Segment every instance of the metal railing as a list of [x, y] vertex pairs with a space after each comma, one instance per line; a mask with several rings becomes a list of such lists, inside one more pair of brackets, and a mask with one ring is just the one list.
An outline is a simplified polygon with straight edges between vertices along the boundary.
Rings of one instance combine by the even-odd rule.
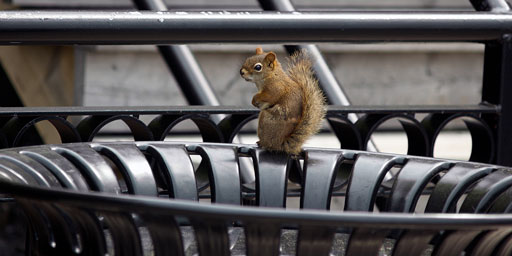
[[[103, 127], [114, 121], [121, 120], [128, 126], [135, 140], [164, 140], [176, 125], [185, 120], [192, 120], [196, 125], [204, 142], [232, 142], [244, 125], [257, 118], [258, 109], [218, 106], [176, 106], [172, 107], [58, 107], [36, 108], [0, 108], [0, 120], [5, 120], [1, 132], [2, 147], [14, 147], [34, 144], [30, 139], [35, 131], [34, 124], [47, 120], [55, 127], [63, 143], [92, 141]], [[408, 140], [408, 155], [433, 156], [433, 148], [439, 134], [448, 123], [455, 119], [462, 119], [469, 131], [473, 141], [470, 161], [491, 163], [496, 156], [496, 142], [494, 130], [483, 117], [498, 119], [501, 109], [494, 105], [468, 105], [466, 106], [403, 106], [399, 107], [387, 106], [329, 106], [326, 119], [330, 121], [332, 129], [339, 140], [341, 148], [361, 150], [366, 150], [371, 137], [378, 127], [387, 120], [396, 119], [402, 125]], [[65, 119], [70, 116], [76, 116], [84, 118], [75, 125]], [[348, 119], [348, 114], [361, 114], [361, 118], [355, 123]], [[155, 116], [150, 122], [144, 123], [139, 118], [143, 116]], [[226, 117], [218, 123], [211, 117], [221, 114]], [[416, 114], [427, 114], [422, 120]]]
[[[409, 154], [432, 156], [433, 144], [439, 132], [447, 122], [456, 118], [462, 118], [471, 134], [473, 142], [473, 150], [470, 160], [512, 165], [512, 159], [506, 156], [512, 151], [512, 135], [506, 132], [512, 125], [512, 106], [503, 99], [511, 93], [508, 84], [511, 78], [510, 39], [512, 32], [512, 16], [506, 3], [502, 1], [471, 1], [475, 9], [488, 12], [334, 12], [323, 13], [293, 12], [287, 1], [260, 1], [264, 9], [288, 10], [292, 12], [166, 12], [162, 6], [138, 5], [142, 9], [152, 9], [157, 11], [0, 11], [0, 45], [59, 44], [158, 44], [211, 43], [291, 43], [336, 42], [473, 42], [486, 44], [482, 100], [484, 104], [466, 107], [367, 107], [330, 108], [328, 120], [342, 147], [354, 149], [366, 149], [369, 136], [378, 125], [391, 118], [399, 119], [409, 139]], [[45, 119], [53, 123], [65, 123], [62, 116], [79, 114], [69, 113], [68, 108], [53, 108], [50, 114], [44, 114], [43, 109], [32, 109], [29, 117], [19, 118], [18, 114], [25, 115], [23, 109], [17, 109], [18, 113], [6, 111], [0, 112], [5, 124], [3, 146], [23, 145], [20, 139], [27, 130], [15, 130]], [[229, 114], [227, 118], [216, 118], [200, 125], [221, 131], [201, 133], [206, 141], [230, 141], [239, 128], [253, 118], [256, 112], [248, 109], [238, 111], [234, 108], [224, 107], [208, 108], [198, 115]], [[148, 124], [143, 124], [136, 116], [150, 108], [124, 108], [121, 118], [141, 127], [155, 127], [154, 123], [167, 122], [161, 127], [134, 138], [161, 139], [163, 132], [170, 130], [169, 125], [188, 118], [197, 119], [176, 108], [168, 107], [155, 112], [161, 117]], [[80, 114], [88, 117], [75, 127], [68, 122], [56, 130], [69, 129], [69, 136], [61, 135], [62, 141], [86, 141], [95, 136], [92, 127], [89, 133], [81, 131], [87, 122], [104, 125], [106, 121], [119, 119], [118, 112], [100, 113], [89, 108], [82, 108]], [[190, 79], [203, 73], [197, 70], [187, 73], [180, 83], [185, 90], [195, 87], [186, 95], [192, 97], [191, 104], [214, 104], [212, 91], [207, 84]], [[326, 89], [327, 96], [333, 103], [344, 104], [337, 93], [331, 93]], [[346, 116], [357, 113], [364, 108], [362, 119], [357, 121]], [[316, 71], [320, 78], [329, 73], [327, 66]], [[341, 88], [325, 79], [320, 79], [321, 84], [328, 84], [327, 88]], [[418, 120], [413, 115], [420, 112], [429, 114], [426, 119]], [[135, 1], [155, 4], [159, 1]], [[186, 64], [178, 70], [185, 70]], [[181, 73], [175, 68], [174, 73]]]
[[87, 45], [110, 44], [178, 44], [207, 43], [297, 43], [328, 42], [401, 42], [405, 41], [420, 42], [474, 42], [501, 41], [506, 34], [512, 33], [512, 16], [507, 13], [452, 12], [360, 12], [299, 13], [289, 12], [196, 12], [106, 11], [0, 11], [0, 44], [5, 45], [34, 44], [83, 44]]

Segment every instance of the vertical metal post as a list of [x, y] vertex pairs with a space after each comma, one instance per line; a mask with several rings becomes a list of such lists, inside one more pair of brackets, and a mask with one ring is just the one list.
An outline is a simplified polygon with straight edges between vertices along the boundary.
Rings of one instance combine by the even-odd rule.
[[[499, 116], [484, 116], [484, 118], [495, 131], [496, 144], [496, 163], [501, 165], [512, 166], [512, 132], [512, 102], [506, 98], [512, 96], [512, 41], [511, 35], [504, 35], [501, 41], [497, 42], [489, 42], [485, 44], [482, 96], [482, 102], [501, 106], [501, 111]], [[469, 0], [477, 11], [504, 12], [510, 12], [510, 7], [505, 0]]]
[[483, 87], [482, 92], [482, 101], [486, 103], [500, 105], [501, 109], [498, 120], [488, 117], [486, 119], [495, 130], [496, 144], [496, 163], [500, 165], [512, 166], [512, 102], [509, 97], [512, 96], [512, 35], [504, 35], [502, 41], [493, 44], [489, 43], [486, 45], [484, 63]]
[[[313, 69], [321, 87], [325, 94], [329, 103], [329, 104], [336, 105], [347, 106], [351, 104], [341, 86], [333, 74], [318, 48], [314, 45], [286, 45], [285, 47], [288, 53], [293, 54], [296, 50], [306, 49], [313, 59], [314, 63]], [[258, 0], [261, 7], [265, 10], [287, 11], [292, 12], [296, 10], [290, 0]], [[369, 151], [378, 151], [375, 145], [371, 139], [367, 148]], [[348, 119], [354, 123], [358, 120], [358, 116], [352, 113], [348, 115]]]

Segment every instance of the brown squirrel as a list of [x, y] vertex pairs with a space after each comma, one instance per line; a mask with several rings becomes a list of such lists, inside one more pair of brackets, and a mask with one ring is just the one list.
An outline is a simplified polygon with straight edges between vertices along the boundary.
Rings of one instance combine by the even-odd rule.
[[322, 92], [318, 86], [318, 81], [313, 77], [312, 63], [306, 51], [299, 51], [293, 54], [289, 60], [287, 71], [285, 73], [274, 52], [265, 53], [261, 48], [256, 48], [256, 55], [247, 58], [239, 72], [245, 80], [256, 84], [258, 91], [252, 98], [252, 105], [260, 109], [258, 124], [258, 146], [270, 151], [279, 151], [294, 155], [298, 155], [301, 151], [301, 147], [306, 140], [319, 130], [321, 122], [325, 115], [325, 99]]

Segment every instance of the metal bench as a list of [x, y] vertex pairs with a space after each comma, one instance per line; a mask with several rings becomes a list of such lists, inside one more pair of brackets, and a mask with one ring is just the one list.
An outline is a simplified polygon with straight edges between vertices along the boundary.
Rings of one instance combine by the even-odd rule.
[[[376, 255], [384, 246], [391, 255], [417, 255], [427, 250], [435, 255], [459, 255], [462, 251], [469, 255], [509, 255], [512, 249], [512, 217], [508, 214], [498, 216], [493, 213], [507, 213], [511, 210], [512, 170], [502, 166], [410, 156], [331, 149], [307, 148], [301, 158], [303, 165], [284, 155], [268, 153], [250, 145], [211, 143], [147, 142], [126, 142], [122, 143], [83, 143], [15, 148], [0, 151], [1, 192], [12, 196], [17, 204], [21, 205], [29, 222], [26, 248], [39, 251], [42, 255], [71, 254], [99, 255], [112, 250], [121, 255], [138, 255], [147, 250], [163, 255], [173, 252], [182, 256], [193, 243], [201, 255], [227, 255], [240, 253], [250, 255], [278, 255], [280, 248], [280, 238], [291, 243], [284, 252], [301, 255], [326, 254], [333, 250], [335, 255]], [[245, 184], [240, 181], [238, 162], [243, 156], [252, 158], [256, 175], [256, 184]], [[301, 211], [286, 209], [287, 199], [299, 197]], [[329, 209], [333, 198], [343, 198], [343, 209]], [[204, 164], [196, 169], [189, 155], [200, 155]], [[383, 181], [387, 172], [397, 173], [392, 181]], [[423, 206], [417, 206], [422, 195], [429, 196]], [[86, 192], [90, 190], [108, 192], [100, 194]], [[289, 237], [281, 238], [286, 231]]]

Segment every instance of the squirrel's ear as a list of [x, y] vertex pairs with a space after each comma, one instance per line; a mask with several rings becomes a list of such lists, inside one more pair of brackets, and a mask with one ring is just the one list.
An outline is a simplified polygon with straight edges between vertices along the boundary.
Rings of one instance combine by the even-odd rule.
[[261, 47], [257, 47], [256, 49], [256, 53], [257, 55], [262, 54], [263, 54], [263, 51]]
[[271, 52], [270, 52], [265, 56], [265, 60], [271, 68], [274, 68], [276, 60], [276, 56], [275, 53]]

